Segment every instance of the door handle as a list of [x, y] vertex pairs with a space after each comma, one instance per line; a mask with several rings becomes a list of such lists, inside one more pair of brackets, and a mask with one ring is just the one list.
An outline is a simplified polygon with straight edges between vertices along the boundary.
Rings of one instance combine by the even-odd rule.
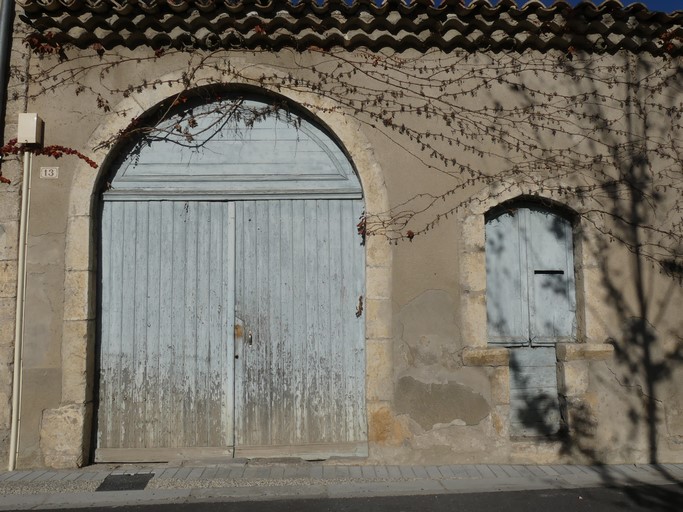
[[252, 346], [253, 342], [253, 334], [251, 330], [249, 331], [248, 332], [248, 342], [249, 346]]

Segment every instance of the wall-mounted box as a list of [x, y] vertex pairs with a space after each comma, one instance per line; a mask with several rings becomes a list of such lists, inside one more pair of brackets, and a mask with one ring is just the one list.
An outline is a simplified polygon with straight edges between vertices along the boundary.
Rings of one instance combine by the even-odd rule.
[[35, 113], [20, 113], [18, 119], [17, 140], [18, 144], [43, 144], [44, 121]]

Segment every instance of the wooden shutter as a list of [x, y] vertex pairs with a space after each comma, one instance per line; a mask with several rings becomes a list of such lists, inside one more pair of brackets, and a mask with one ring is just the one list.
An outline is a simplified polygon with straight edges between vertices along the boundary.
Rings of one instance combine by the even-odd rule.
[[508, 346], [520, 345], [528, 343], [529, 323], [526, 263], [525, 218], [516, 211], [509, 211], [491, 219], [486, 223], [487, 319], [489, 342], [493, 344], [502, 344]]
[[530, 345], [537, 346], [551, 345], [559, 341], [567, 341], [575, 338], [575, 303], [572, 231], [570, 222], [562, 217], [535, 206], [509, 208], [486, 222], [487, 322], [489, 343], [510, 346]]
[[529, 234], [526, 253], [529, 288], [529, 337], [533, 346], [553, 345], [559, 341], [567, 341], [575, 339], [575, 294], [572, 233], [571, 223], [564, 218], [539, 208], [524, 209], [524, 215], [528, 218], [527, 223]]

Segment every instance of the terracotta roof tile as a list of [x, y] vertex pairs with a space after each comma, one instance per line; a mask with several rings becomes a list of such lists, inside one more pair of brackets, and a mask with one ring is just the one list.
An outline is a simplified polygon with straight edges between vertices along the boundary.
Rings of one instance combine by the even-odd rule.
[[[502, 0], [494, 6], [486, 0], [475, 0], [467, 6], [460, 0], [71, 0], [18, 0], [24, 11], [20, 18], [39, 34], [51, 33], [53, 41], [84, 48], [98, 42], [108, 49], [118, 46], [136, 47], [141, 45], [210, 48], [222, 47], [273, 48], [290, 47], [304, 49], [310, 46], [325, 48], [340, 46], [351, 49], [365, 47], [374, 50], [387, 47], [398, 49], [415, 48], [518, 50], [532, 48], [541, 50], [574, 48], [592, 51], [613, 53], [621, 49], [639, 52], [683, 54], [683, 10], [668, 14], [649, 10], [641, 4], [626, 6], [616, 0], [609, 0], [598, 6], [586, 1], [573, 8], [562, 0], [548, 7], [535, 0], [530, 1], [520, 7], [512, 0]], [[667, 46], [662, 39], [664, 34], [670, 35]]]

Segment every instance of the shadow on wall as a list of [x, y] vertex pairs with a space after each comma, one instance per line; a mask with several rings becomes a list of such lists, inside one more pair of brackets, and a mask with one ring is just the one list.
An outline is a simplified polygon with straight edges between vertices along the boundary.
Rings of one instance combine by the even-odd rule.
[[[637, 57], [628, 54], [624, 58], [623, 117], [618, 121], [624, 130], [608, 129], [615, 114], [598, 101], [587, 101], [583, 106], [597, 136], [592, 148], [596, 154], [607, 153], [608, 168], [592, 199], [581, 213], [581, 224], [599, 235], [577, 234], [585, 259], [593, 262], [585, 272], [594, 272], [591, 283], [600, 282], [602, 295], [591, 300], [594, 306], [598, 300], [605, 311], [587, 311], [594, 321], [605, 321], [610, 337], [607, 341], [615, 347], [615, 361], [591, 363], [591, 388], [607, 390], [618, 400], [618, 404], [600, 404], [601, 409], [618, 411], [619, 417], [611, 417], [612, 425], [605, 422], [606, 415], [588, 400], [561, 397], [564, 426], [560, 436], [563, 453], [586, 459], [596, 465], [599, 471], [608, 450], [623, 450], [631, 457], [637, 456], [639, 442], [645, 448], [647, 461], [673, 484], [672, 488], [616, 484], [606, 471], [601, 472], [606, 486], [621, 489], [630, 500], [642, 507], [672, 512], [683, 510], [683, 483], [674, 478], [659, 461], [668, 444], [683, 439], [683, 421], [670, 426], [666, 413], [683, 418], [683, 402], [680, 397], [680, 380], [683, 358], [683, 324], [673, 304], [680, 303], [681, 285], [681, 209], [678, 197], [660, 193], [667, 179], [680, 180], [681, 157], [674, 164], [679, 176], [653, 171], [649, 160], [663, 140], [667, 140], [667, 123], [653, 122], [651, 109], [652, 91], [642, 86], [646, 79], [661, 72]], [[552, 436], [552, 397], [541, 394], [527, 400], [519, 416], [526, 427], [534, 429], [539, 437]], [[615, 434], [614, 439], [624, 446], [609, 446], [610, 428], [621, 429], [621, 438]], [[573, 73], [571, 61], [565, 61], [565, 73]], [[620, 333], [608, 328], [608, 324], [621, 326]], [[511, 374], [518, 370], [511, 359]], [[596, 82], [605, 79], [596, 75]], [[596, 288], [586, 292], [596, 294]], [[674, 77], [679, 71], [670, 71]]]

